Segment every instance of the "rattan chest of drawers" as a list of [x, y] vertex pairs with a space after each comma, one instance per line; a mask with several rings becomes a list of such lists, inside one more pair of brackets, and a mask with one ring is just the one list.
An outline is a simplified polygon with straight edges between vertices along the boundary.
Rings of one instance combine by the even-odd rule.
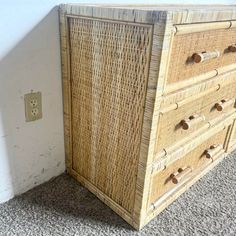
[[236, 7], [192, 6], [109, 6], [60, 5], [60, 21], [64, 111], [65, 142], [67, 171], [136, 229], [140, 229], [220, 161], [230, 152], [236, 148], [236, 111], [235, 107], [236, 89]]

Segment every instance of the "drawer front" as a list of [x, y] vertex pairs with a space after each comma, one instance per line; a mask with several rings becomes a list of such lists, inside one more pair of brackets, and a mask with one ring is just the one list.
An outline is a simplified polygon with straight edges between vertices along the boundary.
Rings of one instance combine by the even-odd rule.
[[230, 84], [223, 87], [216, 91], [211, 92], [197, 99], [183, 105], [178, 108], [179, 109], [168, 111], [160, 115], [159, 125], [157, 135], [155, 149], [155, 155], [164, 150], [162, 149], [168, 149], [172, 145], [177, 144], [182, 142], [186, 139], [198, 132], [201, 132], [200, 128], [204, 129], [204, 126], [206, 129], [210, 126], [208, 122], [212, 122], [215, 119], [220, 119], [232, 111], [232, 113], [235, 109], [236, 88], [234, 84]]
[[236, 59], [236, 53], [232, 46], [236, 45], [236, 28], [231, 28], [229, 29], [225, 29], [211, 30], [200, 32], [191, 33], [176, 35], [174, 36], [170, 56], [170, 68], [168, 72], [167, 84], [178, 82], [217, 69], [217, 68], [229, 65], [235, 63]]
[[224, 148], [226, 137], [228, 132], [228, 128], [226, 128], [215, 135], [210, 138], [192, 151], [190, 152], [182, 158], [174, 162], [168, 166], [163, 170], [153, 175], [151, 183], [150, 200], [150, 204], [157, 200], [166, 193], [171, 190], [178, 186], [178, 188], [182, 184], [186, 182], [186, 180], [196, 173], [199, 168], [205, 166], [203, 165], [208, 165], [216, 158], [221, 154], [224, 153]]

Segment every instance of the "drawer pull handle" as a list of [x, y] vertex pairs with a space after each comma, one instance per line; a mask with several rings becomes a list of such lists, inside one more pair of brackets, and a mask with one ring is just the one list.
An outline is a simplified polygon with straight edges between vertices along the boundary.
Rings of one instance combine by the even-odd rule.
[[182, 180], [189, 174], [192, 172], [192, 168], [190, 167], [185, 167], [183, 168], [179, 168], [177, 172], [170, 175], [170, 177], [173, 183], [176, 184], [177, 184]]
[[192, 126], [205, 120], [205, 116], [203, 115], [196, 115], [198, 114], [194, 115], [191, 116], [187, 119], [182, 120], [181, 123], [183, 129], [186, 130], [190, 129], [191, 127]]
[[233, 106], [235, 103], [235, 99], [232, 99], [228, 100], [224, 99], [222, 100], [218, 103], [215, 104], [215, 109], [216, 107], [217, 111], [223, 111], [226, 107]]
[[196, 53], [192, 56], [195, 63], [199, 63], [210, 59], [219, 57], [220, 56], [220, 52], [216, 50], [215, 51], [209, 52]]
[[213, 144], [215, 145], [210, 146], [210, 148], [205, 151], [205, 154], [206, 158], [214, 160], [214, 155], [215, 157], [217, 153], [223, 149], [223, 145], [221, 144], [217, 144], [219, 145]]
[[234, 45], [230, 45], [228, 48], [229, 51], [232, 52], [236, 52], [236, 44], [232, 44]]

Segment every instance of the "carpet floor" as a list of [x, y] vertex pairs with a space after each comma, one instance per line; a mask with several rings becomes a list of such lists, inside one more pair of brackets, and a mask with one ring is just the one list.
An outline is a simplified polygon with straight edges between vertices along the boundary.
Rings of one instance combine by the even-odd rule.
[[149, 236], [154, 235], [186, 235], [190, 236], [195, 235], [236, 235], [236, 152], [234, 152], [214, 169], [193, 186], [158, 216], [139, 232], [136, 231], [92, 194], [73, 179], [67, 175], [63, 174], [54, 179], [31, 190], [3, 204], [0, 204], [0, 235], [13, 235], [26, 236], [35, 235], [39, 236], [56, 235], [76, 236], [93, 235], [107, 235], [111, 236], [120, 235], [145, 235]]

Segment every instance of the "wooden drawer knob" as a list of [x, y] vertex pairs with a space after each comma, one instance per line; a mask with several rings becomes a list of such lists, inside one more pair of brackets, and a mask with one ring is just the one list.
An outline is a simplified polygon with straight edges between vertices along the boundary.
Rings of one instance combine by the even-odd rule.
[[188, 119], [185, 119], [181, 121], [181, 125], [184, 130], [187, 130], [191, 128], [192, 126], [197, 124], [205, 120], [205, 116], [203, 115], [196, 115], [198, 114], [190, 116]]
[[218, 103], [215, 104], [215, 109], [216, 107], [217, 111], [222, 111], [227, 107], [236, 105], [235, 104], [235, 99], [230, 99], [228, 100], [224, 99], [222, 100]]
[[176, 184], [177, 184], [182, 180], [189, 174], [192, 172], [192, 168], [190, 167], [185, 167], [183, 168], [179, 168], [177, 172], [170, 175], [170, 177], [173, 183]]
[[192, 55], [194, 56], [192, 56], [195, 63], [199, 63], [210, 59], [219, 57], [220, 56], [220, 52], [216, 50], [211, 52], [196, 53]]
[[228, 48], [228, 50], [232, 52], [236, 52], [236, 44], [232, 44], [234, 45], [230, 45]]
[[210, 148], [205, 151], [205, 154], [206, 158], [211, 159], [209, 158], [213, 159], [214, 159], [214, 158], [219, 151], [223, 150], [223, 145], [221, 144], [215, 145], [217, 144], [210, 146]]

